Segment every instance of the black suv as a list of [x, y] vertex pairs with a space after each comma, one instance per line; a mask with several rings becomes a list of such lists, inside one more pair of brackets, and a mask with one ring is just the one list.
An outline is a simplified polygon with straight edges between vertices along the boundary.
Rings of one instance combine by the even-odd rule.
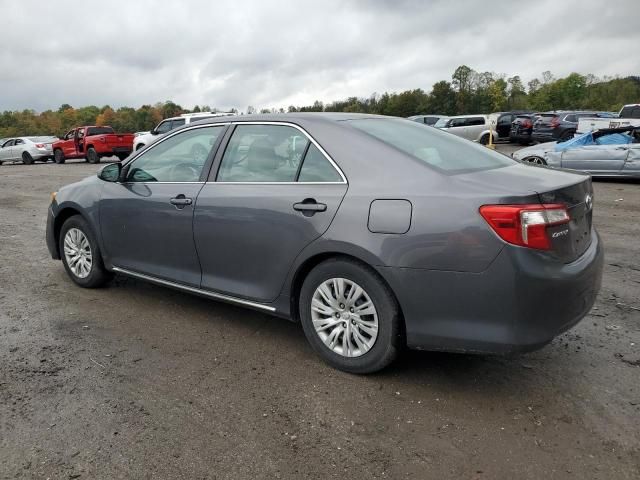
[[506, 139], [510, 137], [510, 134], [512, 123], [518, 115], [525, 114], [529, 114], [534, 112], [522, 110], [520, 111], [499, 112], [491, 114], [491, 119], [496, 121], [495, 126], [495, 130], [497, 133], [499, 139]]
[[559, 111], [551, 112], [541, 113], [533, 126], [532, 136], [532, 140], [538, 142], [560, 141], [561, 142], [566, 141], [572, 138], [576, 132], [579, 119], [585, 117], [597, 117], [604, 114], [611, 115], [605, 112], [583, 111]]
[[514, 121], [512, 122], [509, 135], [509, 139], [511, 143], [518, 143], [522, 145], [528, 145], [532, 143], [532, 136], [533, 126], [539, 115], [534, 113], [527, 113], [518, 115], [517, 115]]

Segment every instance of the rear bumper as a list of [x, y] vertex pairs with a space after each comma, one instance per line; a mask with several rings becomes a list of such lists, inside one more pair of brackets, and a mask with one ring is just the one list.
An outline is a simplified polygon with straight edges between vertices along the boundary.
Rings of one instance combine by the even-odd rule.
[[481, 273], [471, 273], [385, 267], [379, 268], [380, 273], [386, 278], [399, 300], [405, 320], [408, 347], [418, 349], [489, 353], [507, 353], [533, 350], [541, 347], [580, 321], [591, 310], [601, 284], [604, 253], [598, 234], [593, 229], [591, 245], [580, 258], [569, 264], [551, 261], [544, 253], [516, 247], [506, 246], [487, 270]]

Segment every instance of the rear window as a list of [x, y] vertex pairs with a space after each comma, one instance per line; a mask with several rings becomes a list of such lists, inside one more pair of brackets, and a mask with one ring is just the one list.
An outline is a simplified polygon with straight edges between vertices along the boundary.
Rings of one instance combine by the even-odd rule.
[[108, 127], [104, 126], [106, 127], [92, 127], [87, 129], [87, 136], [99, 135], [108, 134], [113, 134], [114, 132], [113, 128], [112, 127]]
[[497, 168], [513, 165], [515, 161], [504, 155], [492, 151], [475, 143], [436, 129], [427, 129], [413, 122], [396, 119], [370, 119], [348, 120], [350, 125], [401, 151], [406, 153], [432, 167], [450, 173], [459, 173]]
[[640, 118], [640, 106], [639, 106], [633, 105], [635, 106], [627, 106], [625, 107], [620, 111], [619, 118]]

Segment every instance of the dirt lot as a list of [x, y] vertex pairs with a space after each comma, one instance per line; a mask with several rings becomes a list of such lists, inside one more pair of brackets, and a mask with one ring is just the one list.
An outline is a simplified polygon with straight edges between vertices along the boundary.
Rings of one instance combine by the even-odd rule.
[[44, 241], [46, 210], [51, 190], [95, 172], [99, 166], [71, 162], [64, 165], [0, 166], [0, 478], [163, 479], [326, 478], [587, 479], [640, 479], [640, 182], [595, 182], [595, 222], [607, 246], [604, 285], [593, 312], [575, 328], [540, 351], [524, 356], [508, 358], [410, 352], [385, 372], [360, 378], [330, 369], [311, 352], [299, 325], [119, 276], [109, 288], [85, 291], [71, 284], [60, 263], [50, 259]]

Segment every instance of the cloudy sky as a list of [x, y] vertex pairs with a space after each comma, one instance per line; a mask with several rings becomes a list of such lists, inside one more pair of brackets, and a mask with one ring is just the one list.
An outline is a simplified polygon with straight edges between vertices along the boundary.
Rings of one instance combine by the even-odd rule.
[[220, 108], [273, 107], [308, 104], [380, 92], [422, 88], [428, 91], [434, 82], [450, 78], [454, 69], [463, 63], [477, 70], [521, 76], [525, 82], [549, 69], [558, 77], [574, 71], [602, 76], [640, 74], [638, 7], [637, 1], [466, 1], [376, 0], [364, 1], [314, 0], [206, 0], [64, 1], [0, 0], [0, 110], [30, 108], [40, 111], [68, 103], [77, 107], [87, 105], [135, 106], [169, 99], [189, 108], [198, 103]]

